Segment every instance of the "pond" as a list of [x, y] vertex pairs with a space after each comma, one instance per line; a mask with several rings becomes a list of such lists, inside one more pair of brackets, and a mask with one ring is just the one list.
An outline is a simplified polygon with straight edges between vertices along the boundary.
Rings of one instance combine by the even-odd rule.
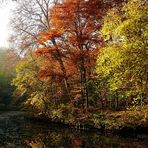
[[141, 135], [140, 138], [133, 138], [125, 136], [125, 137], [114, 135], [109, 135], [102, 134], [96, 131], [82, 131], [66, 128], [62, 128], [56, 125], [37, 122], [27, 120], [22, 117], [21, 113], [17, 112], [10, 112], [8, 113], [0, 113], [0, 148], [148, 148], [148, 136]]

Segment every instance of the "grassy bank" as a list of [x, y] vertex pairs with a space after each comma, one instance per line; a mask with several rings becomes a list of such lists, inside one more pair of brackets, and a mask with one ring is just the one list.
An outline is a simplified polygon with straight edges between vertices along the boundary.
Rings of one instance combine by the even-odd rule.
[[124, 111], [106, 112], [103, 113], [99, 115], [100, 114], [93, 114], [92, 116], [88, 121], [92, 122], [93, 125], [97, 128], [103, 128], [105, 130], [123, 130], [121, 131], [128, 130], [126, 131], [131, 130], [135, 131], [140, 128], [143, 129], [147, 129], [147, 133], [148, 131], [148, 105], [144, 106], [138, 107], [133, 107], [128, 109]]

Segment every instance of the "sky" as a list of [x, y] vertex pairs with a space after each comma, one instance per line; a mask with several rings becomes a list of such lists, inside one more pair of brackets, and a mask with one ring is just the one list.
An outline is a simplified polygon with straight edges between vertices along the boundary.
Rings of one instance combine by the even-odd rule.
[[10, 19], [12, 15], [12, 8], [13, 10], [15, 6], [14, 2], [7, 2], [9, 3], [1, 4], [0, 5], [0, 47], [9, 47], [8, 39], [9, 37], [10, 29], [9, 22], [10, 24]]

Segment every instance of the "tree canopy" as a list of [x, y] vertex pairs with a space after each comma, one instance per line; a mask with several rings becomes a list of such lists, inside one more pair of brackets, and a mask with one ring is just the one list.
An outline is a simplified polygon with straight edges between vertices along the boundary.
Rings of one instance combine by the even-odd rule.
[[17, 50], [24, 51], [20, 53], [21, 59], [16, 68], [16, 77], [13, 81], [13, 85], [15, 85], [16, 89], [15, 93], [19, 96], [23, 97], [24, 105], [28, 107], [36, 115], [43, 115], [48, 118], [73, 123], [82, 120], [84, 122], [90, 118], [93, 123], [99, 122], [97, 118], [102, 115], [98, 114], [102, 111], [125, 110], [129, 107], [147, 105], [147, 99], [148, 77], [147, 72], [148, 68], [147, 36], [147, 3], [143, 0], [131, 0], [127, 1], [117, 0], [108, 1], [92, 0], [94, 1], [86, 0], [66, 0], [62, 1], [36, 0], [31, 1], [28, 6], [28, 0], [23, 1], [25, 2], [20, 2], [15, 14], [17, 20], [11, 23], [15, 30], [11, 40], [14, 41]]

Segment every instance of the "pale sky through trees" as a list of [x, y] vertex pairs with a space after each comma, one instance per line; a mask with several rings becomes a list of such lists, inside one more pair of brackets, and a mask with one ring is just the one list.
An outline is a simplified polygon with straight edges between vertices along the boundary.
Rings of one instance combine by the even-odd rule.
[[0, 47], [8, 47], [9, 45], [8, 41], [10, 30], [9, 24], [10, 22], [10, 18], [12, 15], [12, 8], [13, 10], [15, 6], [15, 2], [7, 2], [9, 3], [0, 4]]

